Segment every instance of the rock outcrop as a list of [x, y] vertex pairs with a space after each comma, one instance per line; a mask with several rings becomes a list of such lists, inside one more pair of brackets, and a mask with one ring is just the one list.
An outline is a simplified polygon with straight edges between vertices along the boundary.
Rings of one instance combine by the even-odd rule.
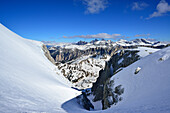
[[54, 60], [46, 46], [46, 45], [43, 44], [42, 46], [42, 50], [43, 50], [45, 55], [48, 59], [50, 61], [54, 64], [55, 64], [55, 60]]
[[120, 84], [120, 86], [116, 86], [114, 91], [113, 92], [113, 87], [111, 88], [108, 87], [111, 86], [114, 84], [114, 81], [110, 81], [110, 77], [117, 73], [119, 71], [124, 67], [126, 67], [139, 59], [139, 55], [136, 53], [140, 51], [121, 50], [120, 52], [116, 52], [106, 64], [105, 68], [99, 72], [99, 76], [91, 89], [92, 94], [94, 97], [93, 102], [100, 101], [102, 101], [102, 104], [103, 108], [101, 109], [106, 109], [110, 107], [113, 104], [115, 104], [122, 99], [120, 96], [123, 92], [124, 90]]
[[75, 44], [77, 45], [84, 45], [88, 43], [84, 41], [80, 41]]
[[77, 58], [78, 58], [84, 55], [84, 56], [89, 55], [106, 55], [106, 54], [110, 55], [112, 54], [119, 49], [120, 49], [124, 48], [120, 46], [116, 46], [114, 47], [103, 48], [101, 47], [92, 48], [85, 50], [74, 49], [73, 51], [73, 49], [57, 48], [53, 47], [53, 49], [51, 50], [49, 50], [51, 55], [55, 60], [57, 62], [65, 63], [76, 59]]
[[77, 102], [83, 107], [87, 110], [95, 109], [94, 108], [94, 107], [90, 101], [87, 97], [86, 93], [84, 92], [82, 92], [82, 95], [75, 97], [77, 98]]

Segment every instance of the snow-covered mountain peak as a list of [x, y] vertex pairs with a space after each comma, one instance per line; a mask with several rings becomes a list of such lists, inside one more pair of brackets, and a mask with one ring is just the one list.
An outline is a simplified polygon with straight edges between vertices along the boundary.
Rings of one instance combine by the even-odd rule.
[[153, 44], [154, 42], [149, 41], [146, 39], [142, 38], [140, 39], [136, 39], [131, 42], [133, 42], [139, 44]]
[[120, 39], [119, 42], [126, 42], [128, 41], [124, 39]]

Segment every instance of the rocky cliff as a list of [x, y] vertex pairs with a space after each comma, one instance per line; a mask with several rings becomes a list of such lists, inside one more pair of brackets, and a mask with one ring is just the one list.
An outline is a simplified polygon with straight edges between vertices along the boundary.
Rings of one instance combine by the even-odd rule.
[[54, 64], [55, 64], [55, 60], [54, 60], [46, 46], [46, 45], [43, 44], [42, 46], [42, 50], [43, 50], [45, 55], [48, 59], [49, 60]]
[[[116, 46], [114, 47], [107, 47], [109, 48], [105, 47], [107, 48], [100, 47], [92, 48], [85, 50], [80, 50], [75, 48], [73, 51], [73, 49], [69, 49], [61, 48], [53, 47], [51, 48], [53, 49], [49, 50], [51, 55], [55, 60], [57, 62], [65, 63], [76, 59], [82, 56], [93, 55], [106, 55], [106, 54], [110, 55], [112, 54], [119, 49], [121, 49], [124, 47], [120, 46]], [[126, 48], [128, 48], [127, 46]]]
[[[124, 90], [123, 86], [119, 85], [120, 86], [114, 86], [114, 85], [114, 81], [110, 81], [110, 77], [117, 73], [117, 72], [122, 70], [125, 66], [126, 67], [139, 59], [139, 55], [136, 54], [140, 51], [123, 50], [119, 50], [121, 51], [116, 52], [106, 64], [105, 68], [101, 70], [100, 69], [99, 76], [96, 81], [93, 85], [91, 89], [91, 96], [92, 94], [94, 98], [91, 100], [94, 102], [101, 101], [102, 107], [102, 109], [106, 109], [110, 107], [112, 104], [116, 104], [117, 102], [122, 100], [121, 95], [124, 91]], [[113, 88], [113, 86], [114, 87], [114, 91]]]
[[[67, 79], [73, 83], [74, 87], [81, 89], [91, 88], [93, 83], [95, 83], [97, 79], [99, 76], [99, 72], [100, 70], [105, 68], [106, 62], [107, 61], [111, 58], [109, 57], [114, 54], [114, 52], [118, 51], [119, 50], [123, 48], [120, 46], [112, 48], [94, 48], [87, 50], [83, 52], [81, 51], [84, 56], [82, 56], [78, 57], [79, 55], [76, 56], [77, 58], [73, 60], [69, 61], [65, 63], [62, 63], [58, 62], [57, 65], [59, 70], [61, 70], [61, 72]], [[67, 52], [62, 51], [62, 54], [59, 55], [70, 55], [78, 53], [81, 50], [77, 50], [71, 51], [66, 50]], [[60, 57], [64, 59], [67, 57]], [[68, 52], [69, 54], [66, 53]], [[79, 54], [81, 54], [80, 52]]]

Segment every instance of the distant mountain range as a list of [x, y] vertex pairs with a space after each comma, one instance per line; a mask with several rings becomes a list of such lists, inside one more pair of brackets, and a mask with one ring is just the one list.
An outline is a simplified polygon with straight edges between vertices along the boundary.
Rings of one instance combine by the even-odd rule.
[[153, 41], [142, 38], [143, 39], [137, 39], [130, 41], [125, 40], [121, 39], [119, 41], [115, 42], [114, 42], [110, 40], [100, 40], [96, 39], [89, 42], [81, 41], [80, 41], [76, 43], [57, 43], [53, 41], [52, 42], [48, 41], [43, 41], [43, 43], [49, 46], [58, 47], [64, 48], [71, 49], [75, 48], [83, 50], [86, 49], [97, 47], [104, 47], [102, 48], [106, 47], [119, 45], [122, 46], [127, 46], [125, 47], [132, 46], [149, 46], [158, 48], [162, 48], [166, 46], [168, 44], [170, 44], [169, 42]]

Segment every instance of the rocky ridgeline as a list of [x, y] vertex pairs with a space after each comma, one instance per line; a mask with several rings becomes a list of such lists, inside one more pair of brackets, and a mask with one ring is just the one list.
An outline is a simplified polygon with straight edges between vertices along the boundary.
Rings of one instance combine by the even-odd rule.
[[[58, 68], [61, 72], [68, 80], [72, 82], [74, 87], [81, 89], [91, 88], [93, 83], [95, 83], [97, 79], [99, 76], [99, 72], [100, 70], [105, 68], [106, 60], [107, 62], [110, 58], [110, 56], [114, 54], [114, 52], [118, 51], [119, 50], [123, 48], [120, 46], [112, 48], [96, 48], [90, 49], [85, 51], [83, 55], [85, 55], [83, 58], [82, 56], [75, 59], [67, 62], [65, 63], [57, 63]], [[74, 51], [68, 51], [67, 52], [71, 53]], [[76, 50], [75, 52], [78, 52], [79, 50], [78, 51]], [[67, 55], [71, 55], [72, 54], [68, 54]], [[66, 55], [65, 53], [62, 54], [64, 54]], [[87, 54], [88, 53], [90, 54]]]
[[55, 60], [54, 60], [46, 46], [46, 45], [43, 44], [42, 46], [42, 50], [43, 50], [45, 55], [48, 59], [50, 61], [54, 64], [55, 64]]
[[56, 62], [60, 62], [63, 63], [71, 61], [76, 59], [82, 56], [93, 55], [103, 55], [107, 54], [109, 55], [113, 54], [116, 50], [123, 48], [120, 46], [115, 46], [117, 47], [112, 47], [104, 48], [100, 47], [92, 48], [85, 50], [74, 49], [73, 51], [73, 49], [57, 48], [53, 47], [53, 49], [51, 50], [49, 50], [51, 55], [55, 60]]

